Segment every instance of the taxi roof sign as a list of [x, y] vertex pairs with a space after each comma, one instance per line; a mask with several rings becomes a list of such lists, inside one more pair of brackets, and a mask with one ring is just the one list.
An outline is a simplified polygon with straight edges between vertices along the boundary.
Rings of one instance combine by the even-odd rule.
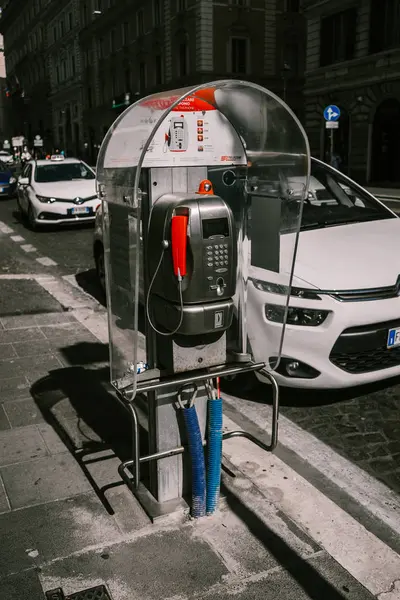
[[56, 155], [51, 155], [50, 160], [53, 161], [61, 161], [65, 159], [65, 157], [61, 154], [54, 154]]

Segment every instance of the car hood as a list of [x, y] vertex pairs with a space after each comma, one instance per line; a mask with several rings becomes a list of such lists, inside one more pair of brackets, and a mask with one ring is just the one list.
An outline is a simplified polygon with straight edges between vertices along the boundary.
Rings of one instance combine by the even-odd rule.
[[36, 194], [48, 197], [52, 197], [69, 200], [73, 200], [77, 197], [87, 198], [96, 195], [96, 190], [95, 179], [86, 181], [82, 180], [51, 183], [41, 183], [35, 182], [34, 187]]
[[[395, 284], [400, 273], [400, 254], [398, 250], [400, 243], [400, 219], [387, 219], [383, 220], [351, 224], [301, 232], [299, 239], [295, 270], [295, 277], [319, 289], [341, 290], [364, 289], [388, 286]], [[288, 254], [291, 250], [285, 250], [282, 243], [282, 255], [286, 257], [286, 265], [289, 261]], [[293, 245], [288, 239], [286, 243]], [[288, 236], [282, 236], [282, 241]]]
[[13, 177], [13, 174], [10, 172], [1, 172], [0, 175], [0, 183], [3, 184], [8, 184], [11, 177]]

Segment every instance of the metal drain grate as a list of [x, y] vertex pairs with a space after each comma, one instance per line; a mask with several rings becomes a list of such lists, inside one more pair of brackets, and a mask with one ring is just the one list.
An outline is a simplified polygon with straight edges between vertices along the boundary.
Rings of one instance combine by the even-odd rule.
[[65, 596], [61, 588], [47, 592], [46, 593], [46, 600], [112, 600], [112, 599], [108, 591], [104, 585], [100, 585], [92, 588], [77, 592], [71, 594], [67, 596]]

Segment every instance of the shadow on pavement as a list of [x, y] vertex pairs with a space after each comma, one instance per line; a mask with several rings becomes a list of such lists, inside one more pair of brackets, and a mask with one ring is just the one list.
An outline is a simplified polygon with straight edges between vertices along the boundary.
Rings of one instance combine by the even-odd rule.
[[[233, 490], [222, 484], [221, 491], [229, 508], [245, 523], [251, 533], [263, 544], [266, 549], [305, 592], [311, 600], [343, 600], [349, 597], [349, 586], [342, 584], [343, 594], [335, 587], [307, 560], [298, 555], [290, 546], [259, 518], [239, 497]], [[334, 574], [340, 576], [342, 569], [332, 560]], [[372, 598], [371, 594], [362, 588], [363, 596], [350, 595], [352, 597]], [[356, 585], [361, 588], [361, 583]]]
[[[107, 490], [124, 484], [120, 480], [115, 467], [115, 477], [111, 467], [104, 467], [108, 480], [110, 479], [108, 471], [112, 472], [113, 482], [100, 486], [89, 469], [93, 464], [117, 458], [121, 461], [131, 458], [131, 429], [127, 413], [117, 400], [109, 382], [109, 366], [94, 368], [94, 363], [104, 363], [108, 358], [108, 344], [84, 342], [61, 349], [63, 354], [73, 366], [51, 371], [48, 375], [32, 385], [31, 394], [47, 423], [51, 425], [69, 451], [77, 461], [97, 495], [109, 514], [115, 513], [106, 496]], [[144, 447], [141, 452], [146, 453], [148, 448]], [[146, 442], [145, 436], [141, 436], [141, 441]]]
[[76, 282], [83, 291], [90, 295], [96, 300], [103, 306], [106, 307], [106, 300], [105, 295], [99, 284], [98, 277], [95, 268], [85, 271], [81, 272], [75, 275]]

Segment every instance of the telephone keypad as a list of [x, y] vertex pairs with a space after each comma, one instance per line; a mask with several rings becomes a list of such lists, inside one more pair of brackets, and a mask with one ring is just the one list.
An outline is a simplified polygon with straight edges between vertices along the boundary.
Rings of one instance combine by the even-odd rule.
[[[228, 243], [217, 243], [219, 244], [208, 245], [205, 247], [206, 251], [205, 256], [206, 267], [213, 270], [216, 273], [221, 273], [226, 272], [229, 264], [229, 258]], [[210, 282], [213, 278], [207, 277]]]

